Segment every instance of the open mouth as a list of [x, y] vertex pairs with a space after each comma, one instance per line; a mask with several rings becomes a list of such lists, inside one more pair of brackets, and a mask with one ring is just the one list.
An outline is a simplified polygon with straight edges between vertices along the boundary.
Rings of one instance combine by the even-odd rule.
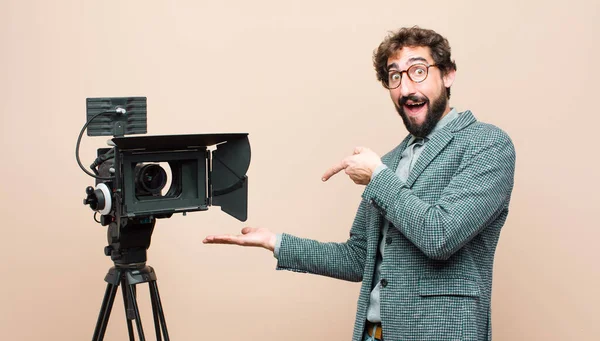
[[421, 102], [416, 102], [404, 103], [403, 107], [406, 113], [411, 116], [414, 116], [420, 113], [425, 107], [427, 103], [426, 101], [419, 101]]

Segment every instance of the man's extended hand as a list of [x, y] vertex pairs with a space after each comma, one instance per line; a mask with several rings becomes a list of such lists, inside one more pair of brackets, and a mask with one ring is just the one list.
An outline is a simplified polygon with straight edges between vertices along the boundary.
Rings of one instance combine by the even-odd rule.
[[343, 170], [357, 184], [366, 185], [370, 182], [373, 172], [378, 166], [382, 164], [380, 157], [374, 152], [368, 148], [362, 147], [356, 147], [353, 155], [346, 158], [338, 164], [331, 168], [323, 175], [322, 180], [327, 181], [332, 176]]
[[274, 251], [276, 239], [276, 235], [267, 229], [265, 228], [258, 228], [246, 227], [241, 230], [242, 235], [227, 235], [207, 236], [202, 242], [206, 244], [230, 244], [244, 246], [262, 247], [271, 251]]

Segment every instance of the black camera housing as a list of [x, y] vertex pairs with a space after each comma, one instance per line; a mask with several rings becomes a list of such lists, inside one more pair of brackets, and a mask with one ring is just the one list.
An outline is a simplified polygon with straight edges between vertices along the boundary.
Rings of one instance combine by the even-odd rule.
[[[106, 166], [101, 168], [100, 176], [110, 176], [111, 167], [114, 172], [114, 180], [111, 185], [115, 204], [115, 216], [121, 218], [130, 218], [152, 216], [160, 218], [169, 216], [173, 214], [207, 210], [212, 205], [218, 205], [225, 212], [241, 221], [247, 221], [247, 189], [248, 179], [245, 174], [250, 164], [250, 148], [246, 132], [239, 134], [212, 134], [155, 136], [114, 138], [114, 162], [108, 170]], [[164, 195], [149, 194], [147, 189], [140, 189], [140, 173], [135, 171], [141, 166], [155, 165], [159, 163], [168, 163], [171, 171], [171, 185]], [[99, 156], [110, 149], [100, 149]], [[216, 149], [210, 151], [207, 147], [216, 145]], [[108, 182], [105, 180], [97, 180], [96, 184]]]
[[[208, 210], [210, 206], [220, 206], [221, 210], [241, 221], [247, 221], [247, 209], [248, 179], [246, 175], [250, 162], [250, 147], [247, 133], [171, 135], [125, 137], [124, 134], [140, 134], [146, 132], [146, 97], [129, 97], [125, 98], [88, 98], [87, 124], [94, 129], [88, 129], [88, 135], [96, 136], [114, 134], [109, 143], [113, 148], [100, 148], [97, 152], [97, 159], [91, 167], [96, 173], [96, 188], [87, 187], [87, 197], [83, 202], [102, 215], [98, 222], [108, 227], [108, 245], [105, 251], [117, 264], [144, 263], [156, 219], [169, 218], [174, 214]], [[166, 177], [170, 179], [170, 187], [163, 193], [163, 187], [166, 183]], [[162, 168], [161, 164], [169, 166], [170, 172]]]

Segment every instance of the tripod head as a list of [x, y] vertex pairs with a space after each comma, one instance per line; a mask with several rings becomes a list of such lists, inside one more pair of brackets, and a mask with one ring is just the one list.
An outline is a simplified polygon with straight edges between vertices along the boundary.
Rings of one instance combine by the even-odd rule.
[[105, 256], [110, 256], [116, 266], [121, 267], [144, 266], [147, 260], [147, 250], [150, 246], [151, 242], [151, 237], [156, 221], [155, 217], [147, 219], [128, 219], [126, 225], [119, 227], [114, 223], [109, 224], [107, 231], [107, 240], [108, 244], [104, 249]]
[[120, 225], [113, 221], [114, 217], [109, 216], [110, 211], [105, 208], [112, 206], [105, 201], [110, 200], [110, 194], [107, 187], [102, 185], [95, 189], [90, 186], [86, 188], [87, 197], [84, 200], [84, 204], [89, 205], [94, 211], [101, 211], [103, 225], [108, 225], [107, 232], [107, 240], [108, 244], [104, 249], [104, 254], [111, 257], [116, 266], [127, 267], [138, 265], [143, 266], [147, 259], [147, 251], [151, 242], [151, 237], [156, 221], [154, 217], [123, 219]]

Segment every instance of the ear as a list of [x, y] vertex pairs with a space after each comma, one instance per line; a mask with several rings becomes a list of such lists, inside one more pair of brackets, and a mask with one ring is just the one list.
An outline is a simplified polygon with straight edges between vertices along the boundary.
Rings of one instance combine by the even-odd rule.
[[443, 80], [445, 88], [450, 88], [452, 85], [454, 81], [456, 73], [456, 70], [450, 70], [443, 76]]

